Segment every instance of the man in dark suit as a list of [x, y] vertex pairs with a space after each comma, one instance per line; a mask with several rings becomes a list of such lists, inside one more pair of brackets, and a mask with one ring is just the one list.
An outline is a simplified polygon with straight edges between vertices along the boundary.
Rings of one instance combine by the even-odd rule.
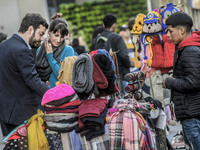
[[32, 13], [28, 13], [23, 19], [19, 28], [18, 33], [14, 34], [12, 37], [5, 41], [0, 45], [0, 119], [4, 137], [17, 126], [21, 124], [28, 119], [33, 115], [37, 113], [37, 109], [42, 109], [41, 104], [41, 99], [44, 93], [49, 89], [47, 85], [39, 79], [35, 66], [33, 55], [31, 49], [32, 46], [37, 46], [43, 41], [43, 37], [48, 27], [46, 20], [42, 18], [39, 14]]

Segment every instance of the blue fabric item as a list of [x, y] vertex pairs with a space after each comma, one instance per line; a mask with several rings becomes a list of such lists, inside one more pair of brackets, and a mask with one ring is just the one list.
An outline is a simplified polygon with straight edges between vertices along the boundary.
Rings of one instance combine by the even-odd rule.
[[77, 56], [78, 56], [78, 54], [75, 50], [74, 52], [74, 55]]
[[191, 119], [188, 119], [181, 121], [183, 130], [184, 141], [185, 141], [186, 146], [189, 146], [189, 150], [200, 150], [200, 120], [195, 118]]
[[[122, 94], [126, 95], [127, 94], [124, 89], [125, 89], [125, 88], [128, 84], [128, 82], [124, 80], [123, 79], [121, 84], [123, 85], [121, 85], [122, 87], [123, 92], [122, 90], [121, 92], [119, 87], [121, 87], [117, 84], [119, 89], [119, 93]], [[122, 92], [124, 93], [121, 93]]]
[[[115, 72], [115, 68], [114, 63], [111, 57], [108, 52], [104, 49], [100, 49], [96, 52], [99, 54], [103, 54], [107, 56], [112, 63], [112, 67]], [[117, 75], [115, 73], [114, 80], [115, 82], [117, 78]]]
[[31, 50], [30, 50], [25, 42], [21, 37], [16, 34], [15, 33], [12, 37], [5, 41], [0, 44], [0, 98], [0, 104], [1, 102], [0, 109], [0, 118], [3, 123], [14, 125], [19, 125], [36, 113], [38, 108], [40, 109], [41, 105], [41, 99], [45, 92], [49, 89], [47, 85], [43, 82], [41, 80], [38, 75], [35, 65], [33, 54]]
[[66, 106], [68, 107], [60, 108], [51, 108], [45, 107], [44, 110], [46, 111], [50, 111], [63, 110], [70, 109], [70, 110], [78, 108], [78, 106]]
[[[58, 82], [58, 78], [60, 67], [61, 69], [60, 63], [56, 63], [58, 62], [54, 59], [53, 54], [54, 53], [48, 53], [50, 54], [46, 54], [46, 56], [50, 65], [50, 66], [52, 70], [52, 72], [49, 79], [50, 87], [51, 88], [55, 87], [56, 85], [57, 80]], [[62, 52], [60, 57], [60, 61], [64, 61], [65, 58], [68, 57], [76, 55], [74, 53], [74, 52], [73, 48], [69, 46], [66, 45]]]
[[78, 135], [75, 131], [74, 129], [71, 133], [70, 131], [71, 139], [74, 150], [82, 150], [82, 148], [79, 136]]
[[145, 84], [144, 84], [142, 88], [143, 91], [149, 95], [151, 95], [150, 91], [150, 87]]

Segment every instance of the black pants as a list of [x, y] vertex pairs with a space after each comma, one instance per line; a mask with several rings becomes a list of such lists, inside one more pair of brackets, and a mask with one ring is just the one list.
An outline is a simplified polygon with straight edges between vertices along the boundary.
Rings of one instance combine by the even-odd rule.
[[1, 122], [1, 125], [3, 136], [7, 136], [11, 131], [17, 127], [17, 125], [7, 124], [8, 123]]

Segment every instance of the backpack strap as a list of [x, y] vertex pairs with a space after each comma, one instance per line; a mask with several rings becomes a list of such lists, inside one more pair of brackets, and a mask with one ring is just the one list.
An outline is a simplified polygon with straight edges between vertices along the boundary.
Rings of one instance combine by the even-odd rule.
[[97, 42], [102, 39], [103, 41], [107, 42], [108, 40], [108, 38], [104, 36], [100, 35], [97, 40]]

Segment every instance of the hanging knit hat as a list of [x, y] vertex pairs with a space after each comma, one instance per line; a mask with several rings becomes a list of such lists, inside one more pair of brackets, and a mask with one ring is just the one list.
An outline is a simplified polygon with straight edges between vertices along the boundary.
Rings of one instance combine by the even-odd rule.
[[142, 30], [143, 28], [145, 15], [140, 13], [141, 14], [138, 14], [134, 24], [132, 28], [132, 32], [131, 33], [133, 36], [133, 40], [135, 51], [135, 58], [133, 59], [135, 62], [135, 67], [140, 68], [140, 64], [138, 60], [138, 56], [137, 53], [138, 53], [136, 44], [138, 41], [139, 34], [140, 35], [142, 34]]
[[106, 55], [102, 54], [97, 54], [95, 57], [95, 61], [96, 63], [102, 71], [105, 76], [107, 81], [108, 81], [108, 85], [106, 89], [105, 88], [105, 93], [109, 94], [113, 94], [116, 91], [114, 81], [114, 77], [115, 73], [112, 67], [112, 63]]
[[48, 103], [52, 103], [54, 101], [65, 99], [65, 98], [69, 100], [66, 101], [69, 101], [74, 97], [75, 93], [74, 89], [69, 85], [67, 84], [60, 84], [55, 87], [48, 90], [44, 95], [42, 99], [42, 104], [43, 106]]
[[79, 55], [77, 59], [74, 64], [73, 71], [73, 87], [78, 94], [81, 93], [86, 94], [84, 93], [89, 93], [91, 92], [94, 85], [93, 74], [93, 64], [92, 59], [90, 55], [86, 53], [82, 53], [84, 54]]
[[98, 88], [102, 89], [106, 89], [108, 86], [108, 81], [101, 69], [100, 69], [98, 64], [96, 63], [95, 58], [97, 56], [102, 54], [93, 54], [91, 55], [92, 59], [94, 68], [93, 75], [93, 79]]

